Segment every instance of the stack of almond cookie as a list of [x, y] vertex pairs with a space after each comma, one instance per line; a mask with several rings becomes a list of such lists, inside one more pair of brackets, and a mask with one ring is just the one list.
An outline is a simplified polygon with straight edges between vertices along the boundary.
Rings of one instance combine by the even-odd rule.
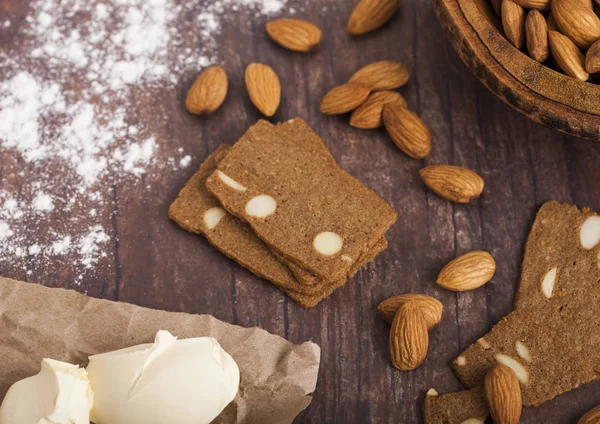
[[169, 209], [169, 216], [186, 230], [202, 234], [219, 250], [256, 274], [270, 281], [303, 307], [312, 307], [341, 286], [362, 267], [388, 246], [385, 234], [397, 218], [397, 214], [385, 200], [339, 167], [323, 142], [302, 119], [296, 119], [276, 125], [260, 120], [232, 147], [222, 145], [204, 161], [200, 169], [187, 183]]

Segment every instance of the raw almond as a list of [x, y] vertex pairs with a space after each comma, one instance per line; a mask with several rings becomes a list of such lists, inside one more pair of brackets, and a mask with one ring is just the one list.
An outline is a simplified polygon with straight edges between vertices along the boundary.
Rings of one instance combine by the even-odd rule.
[[553, 17], [561, 33], [568, 37], [581, 49], [586, 50], [596, 41], [600, 38], [600, 20], [593, 10], [580, 0], [552, 0], [551, 7]]
[[585, 60], [585, 69], [588, 73], [592, 74], [600, 72], [600, 40], [592, 44], [592, 45], [587, 52]]
[[308, 52], [314, 48], [320, 43], [322, 36], [321, 30], [313, 24], [304, 20], [288, 18], [283, 18], [271, 21], [266, 24], [266, 30], [269, 36], [277, 43], [283, 47], [293, 51], [302, 52]]
[[211, 113], [220, 107], [224, 101], [226, 97], [228, 89], [228, 81], [227, 76], [224, 70], [221, 66], [214, 66], [206, 69], [199, 75], [190, 89], [186, 97], [186, 107], [190, 113], [199, 115]]
[[525, 35], [525, 13], [523, 7], [511, 0], [503, 0], [502, 3], [501, 16], [502, 24], [505, 35], [509, 42], [519, 49], [523, 47]]
[[281, 87], [279, 79], [277, 75], [273, 69], [267, 65], [259, 63], [253, 63], [247, 66], [245, 73], [245, 82], [248, 93], [252, 102], [263, 115], [269, 117], [274, 115], [280, 103], [281, 91]]
[[485, 185], [484, 180], [476, 173], [468, 169], [456, 166], [448, 165], [433, 165], [424, 168], [419, 172], [422, 179], [426, 185], [438, 195], [450, 201], [461, 203], [467, 203], [481, 195]]
[[472, 290], [480, 287], [489, 281], [494, 275], [496, 268], [496, 264], [493, 258], [488, 252], [482, 251], [472, 251], [456, 258], [447, 264], [440, 272], [437, 279], [437, 284], [449, 290], [456, 291], [463, 291]]
[[401, 105], [397, 104], [385, 104], [383, 111], [383, 121], [387, 132], [395, 144], [399, 148], [410, 157], [420, 159], [426, 157], [431, 151], [431, 135], [428, 128], [418, 116]]
[[335, 87], [325, 94], [321, 102], [320, 107], [321, 112], [328, 115], [342, 114], [354, 110], [366, 100], [371, 90], [365, 85], [353, 83], [347, 83], [342, 85]]
[[588, 81], [589, 75], [585, 69], [584, 56], [574, 43], [566, 36], [556, 31], [548, 31], [548, 36], [550, 48], [553, 57], [560, 68], [566, 74], [582, 81]]
[[423, 315], [428, 331], [434, 327], [440, 322], [443, 311], [443, 306], [441, 302], [433, 297], [421, 294], [415, 294], [409, 293], [392, 297], [385, 300], [379, 304], [378, 309], [383, 319], [390, 324], [392, 323], [397, 312], [404, 304], [411, 302], [420, 310]]
[[386, 60], [372, 63], [363, 67], [353, 74], [349, 82], [362, 84], [368, 87], [373, 91], [390, 90], [403, 86], [408, 82], [410, 75], [405, 66], [398, 62]]
[[393, 103], [406, 107], [407, 105], [402, 95], [394, 91], [381, 91], [370, 94], [366, 101], [353, 111], [351, 116], [350, 123], [353, 127], [365, 129], [369, 129], [381, 127], [383, 124], [382, 115], [384, 104]]
[[580, 419], [577, 423], [578, 424], [599, 424], [600, 422], [600, 406], [597, 406], [591, 410], [582, 417]]
[[529, 55], [536, 61], [541, 63], [545, 61], [549, 55], [548, 36], [548, 27], [544, 16], [537, 10], [534, 9], [529, 11], [526, 18], [526, 42]]
[[402, 371], [414, 370], [422, 364], [426, 358], [428, 347], [428, 335], [426, 323], [422, 313], [415, 304], [410, 302], [403, 305], [397, 312], [392, 323], [389, 340], [390, 344], [390, 353], [392, 362], [395, 367]]
[[546, 10], [550, 8], [550, 0], [514, 0], [515, 2], [521, 6], [526, 9]]
[[361, 35], [374, 30], [380, 27], [384, 24], [393, 16], [397, 9], [399, 4], [399, 0], [360, 0], [354, 9], [348, 21], [347, 30], [351, 35]]
[[485, 393], [493, 422], [497, 424], [518, 424], [522, 409], [522, 400], [520, 384], [515, 374], [512, 369], [504, 365], [497, 365], [488, 372], [485, 378]]

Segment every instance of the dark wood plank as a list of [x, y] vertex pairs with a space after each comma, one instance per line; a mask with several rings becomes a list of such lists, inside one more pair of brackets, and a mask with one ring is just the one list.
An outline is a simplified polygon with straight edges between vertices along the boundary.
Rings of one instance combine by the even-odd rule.
[[[600, 144], [573, 139], [530, 122], [486, 90], [461, 62], [446, 39], [428, 0], [404, 1], [397, 16], [381, 30], [357, 39], [345, 34], [345, 23], [354, 2], [316, 0], [298, 13], [324, 28], [324, 40], [318, 51], [305, 55], [291, 53], [270, 42], [263, 31], [264, 19], [240, 14], [231, 17], [219, 39], [219, 56], [230, 78], [230, 91], [224, 106], [211, 116], [201, 118], [186, 114], [182, 100], [195, 75], [181, 75], [176, 90], [139, 93], [131, 100], [143, 106], [149, 128], [161, 144], [176, 139], [193, 158], [192, 166], [179, 171], [160, 165], [137, 184], [123, 182], [109, 188], [113, 201], [107, 206], [105, 227], [112, 229], [110, 248], [96, 272], [76, 290], [155, 308], [216, 315], [219, 319], [246, 326], [258, 326], [296, 342], [312, 340], [322, 347], [322, 362], [317, 391], [310, 408], [299, 416], [297, 423], [419, 422], [423, 394], [432, 386], [442, 393], [462, 389], [449, 366], [454, 357], [510, 311], [518, 282], [524, 242], [537, 208], [548, 198], [600, 209]], [[167, 207], [203, 159], [221, 143], [233, 143], [259, 116], [244, 92], [243, 71], [254, 60], [270, 64], [279, 74], [283, 88], [282, 104], [273, 122], [301, 116], [321, 135], [340, 164], [391, 202], [401, 217], [389, 234], [389, 249], [324, 302], [309, 311], [299, 308], [274, 288], [217, 252], [203, 238], [185, 233], [167, 219]], [[383, 130], [366, 131], [350, 128], [347, 117], [325, 117], [318, 112], [319, 100], [328, 89], [346, 80], [361, 65], [385, 58], [405, 62], [413, 76], [402, 92], [411, 108], [426, 120], [434, 137], [434, 152], [422, 162], [407, 158], [391, 143]], [[430, 335], [430, 351], [425, 365], [412, 373], [400, 373], [390, 365], [388, 350], [388, 326], [380, 320], [375, 308], [382, 299], [403, 292], [423, 292], [441, 299], [445, 306], [443, 322]], [[473, 168], [487, 180], [484, 197], [468, 205], [452, 205], [429, 192], [417, 176], [421, 166], [442, 162]], [[498, 271], [492, 282], [476, 292], [457, 294], [436, 287], [435, 276], [449, 259], [471, 249], [488, 249], [498, 261]], [[600, 401], [599, 382], [583, 387], [524, 413], [522, 423], [571, 422]], [[69, 286], [73, 274], [67, 269], [31, 269], [31, 275], [7, 262], [1, 266], [2, 275], [57, 286]], [[23, 165], [15, 155], [1, 154], [0, 184], [18, 192], [12, 177]], [[25, 3], [0, 0], [0, 10], [24, 18], [27, 8]], [[3, 31], [0, 48], [13, 48], [18, 41]], [[167, 116], [167, 121], [152, 120], [153, 116]]]

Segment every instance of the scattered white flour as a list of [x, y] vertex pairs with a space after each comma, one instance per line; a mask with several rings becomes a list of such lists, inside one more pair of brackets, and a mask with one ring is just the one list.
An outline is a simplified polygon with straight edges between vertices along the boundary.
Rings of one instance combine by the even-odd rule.
[[52, 197], [47, 194], [42, 192], [38, 192], [33, 200], [33, 208], [38, 211], [45, 212], [52, 211], [54, 207]]
[[[185, 76], [194, 75], [202, 68], [219, 60], [216, 37], [237, 12], [273, 15], [283, 12], [288, 0], [30, 0], [26, 21], [9, 14], [0, 23], [0, 184], [0, 267], [30, 271], [70, 266], [76, 283], [98, 266], [112, 266], [107, 258], [113, 249], [116, 234], [113, 222], [115, 187], [149, 187], [151, 182], [139, 180], [166, 166], [175, 170], [190, 166], [192, 156], [185, 153], [176, 140], [165, 140], [169, 123], [164, 116], [156, 116], [151, 121], [138, 111], [140, 102], [151, 102], [153, 93], [164, 93], [166, 87], [176, 90]], [[10, 32], [10, 37], [2, 37], [2, 31]], [[158, 157], [168, 158], [159, 164]]]
[[179, 163], [180, 168], [184, 168], [188, 166], [191, 162], [192, 158], [190, 155], [187, 155], [181, 159]]
[[56, 255], [67, 253], [70, 247], [71, 242], [71, 238], [70, 236], [66, 236], [59, 240], [55, 241], [52, 245], [52, 252]]

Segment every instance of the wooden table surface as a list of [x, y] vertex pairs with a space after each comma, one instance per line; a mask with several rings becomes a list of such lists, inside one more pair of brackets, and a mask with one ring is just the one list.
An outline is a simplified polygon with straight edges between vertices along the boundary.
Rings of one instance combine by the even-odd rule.
[[[309, 19], [325, 30], [320, 50], [308, 55], [291, 53], [271, 43], [264, 31], [265, 19], [239, 15], [219, 36], [221, 62], [230, 76], [230, 91], [226, 103], [214, 114], [204, 119], [187, 114], [183, 99], [194, 75], [183, 75], [177, 88], [142, 100], [150, 122], [154, 113], [167, 113], [169, 124], [155, 128], [158, 144], [177, 140], [193, 158], [192, 166], [178, 172], [165, 167], [138, 184], [125, 183], [114, 186], [114, 201], [103, 211], [112, 234], [111, 249], [95, 271], [79, 287], [72, 286], [73, 274], [69, 268], [34, 268], [29, 276], [19, 267], [2, 264], [1, 275], [51, 286], [71, 287], [95, 296], [166, 310], [212, 314], [222, 320], [244, 326], [258, 326], [298, 343], [311, 339], [322, 347], [322, 360], [317, 389], [310, 407], [297, 418], [297, 423], [420, 423], [423, 394], [432, 386], [441, 393], [462, 390], [449, 365], [454, 358], [511, 310], [518, 282], [524, 243], [537, 209], [545, 200], [554, 199], [600, 210], [600, 144], [574, 139], [530, 122], [488, 92], [466, 68], [448, 43], [428, 0], [405, 0], [392, 22], [370, 35], [354, 38], [347, 35], [344, 26], [355, 1], [312, 0], [298, 16]], [[243, 67], [254, 60], [272, 65], [282, 81], [282, 103], [272, 122], [302, 116], [320, 134], [341, 166], [386, 198], [400, 214], [388, 235], [389, 247], [345, 286], [315, 308], [302, 310], [269, 284], [230, 261], [200, 237], [186, 233], [167, 219], [167, 207], [204, 158], [220, 143], [234, 143], [260, 116], [244, 93]], [[413, 76], [402, 92], [410, 106], [429, 126], [433, 135], [433, 153], [424, 160], [411, 160], [395, 147], [383, 130], [366, 131], [350, 128], [347, 116], [327, 117], [319, 112], [319, 100], [328, 89], [347, 80], [354, 70], [367, 63], [384, 59], [398, 60], [406, 65]], [[388, 350], [388, 326], [379, 317], [375, 306], [386, 297], [406, 292], [426, 293], [440, 299], [445, 306], [442, 324], [431, 332], [428, 360], [417, 371], [402, 373], [391, 366]], [[454, 205], [435, 196], [421, 183], [417, 171], [426, 165], [450, 163], [470, 168], [482, 175], [487, 184], [482, 198], [468, 205]], [[493, 254], [499, 269], [491, 282], [476, 291], [457, 294], [437, 287], [434, 279], [443, 265], [460, 253], [481, 248]], [[600, 381], [580, 388], [523, 413], [522, 423], [571, 423], [600, 401]], [[9, 170], [0, 165], [0, 178], [10, 179]]]

